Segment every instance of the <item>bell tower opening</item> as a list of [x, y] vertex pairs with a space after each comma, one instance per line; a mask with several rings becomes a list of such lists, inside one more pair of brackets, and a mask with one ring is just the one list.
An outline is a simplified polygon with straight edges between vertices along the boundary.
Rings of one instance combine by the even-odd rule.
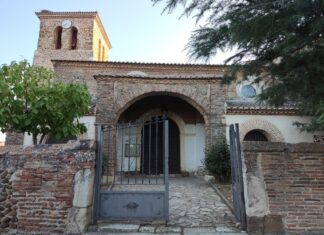
[[76, 27], [72, 27], [71, 32], [71, 50], [73, 50], [77, 49], [77, 44], [78, 40], [77, 36], [78, 38], [78, 31]]
[[60, 26], [56, 27], [55, 32], [55, 49], [61, 49], [62, 45], [62, 28], [63, 27]]

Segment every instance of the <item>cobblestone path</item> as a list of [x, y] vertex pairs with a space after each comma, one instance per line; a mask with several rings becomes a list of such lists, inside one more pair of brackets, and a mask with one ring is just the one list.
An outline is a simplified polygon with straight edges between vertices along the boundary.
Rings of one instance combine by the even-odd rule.
[[170, 220], [169, 224], [184, 227], [220, 227], [227, 228], [231, 230], [236, 230], [235, 225], [236, 221], [232, 213], [206, 181], [201, 178], [195, 177], [180, 177], [178, 178], [170, 178]]

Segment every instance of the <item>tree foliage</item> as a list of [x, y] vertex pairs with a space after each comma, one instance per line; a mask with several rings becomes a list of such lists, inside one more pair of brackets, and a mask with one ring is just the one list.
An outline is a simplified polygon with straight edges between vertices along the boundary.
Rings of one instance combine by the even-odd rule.
[[[311, 123], [299, 126], [303, 129], [310, 130], [324, 130], [324, 0], [318, 0], [196, 0], [165, 0], [166, 5], [165, 10], [171, 12], [178, 5], [184, 6], [184, 15], [194, 15], [198, 21], [207, 23], [193, 32], [188, 47], [190, 56], [195, 59], [208, 59], [216, 54], [218, 50], [235, 49], [236, 53], [225, 62], [231, 64], [233, 74], [240, 70], [247, 78], [250, 74], [256, 77], [255, 82], [265, 81], [264, 89], [258, 99], [267, 101], [272, 105], [278, 106], [293, 101], [299, 106], [300, 114], [313, 115]], [[164, 0], [151, 0], [156, 3]]]
[[86, 127], [78, 121], [80, 117], [88, 112], [89, 102], [90, 98], [85, 84], [66, 84], [53, 81], [54, 73], [42, 67], [31, 66], [26, 60], [19, 62], [13, 62], [9, 65], [2, 65], [0, 68], [0, 127], [2, 132], [15, 132], [32, 134], [34, 144], [37, 144], [37, 135], [40, 144], [47, 134], [59, 139], [69, 136], [81, 134], [86, 131]]

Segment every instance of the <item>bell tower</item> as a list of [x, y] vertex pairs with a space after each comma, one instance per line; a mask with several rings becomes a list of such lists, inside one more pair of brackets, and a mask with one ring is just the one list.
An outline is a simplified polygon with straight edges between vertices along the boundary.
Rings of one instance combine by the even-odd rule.
[[54, 12], [46, 10], [43, 10], [35, 13], [40, 20], [40, 28], [37, 48], [35, 52], [33, 64], [42, 66], [53, 69], [53, 66], [51, 60], [74, 60], [97, 61], [108, 61], [111, 44], [97, 12]]

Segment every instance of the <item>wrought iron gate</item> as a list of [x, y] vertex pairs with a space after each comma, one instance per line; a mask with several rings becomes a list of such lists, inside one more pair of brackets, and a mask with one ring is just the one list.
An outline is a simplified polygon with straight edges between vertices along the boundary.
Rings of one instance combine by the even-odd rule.
[[233, 200], [234, 214], [236, 218], [240, 221], [241, 227], [242, 229], [246, 229], [246, 212], [245, 207], [244, 190], [243, 177], [242, 168], [241, 153], [239, 133], [239, 124], [231, 124], [230, 127], [230, 150], [231, 164], [232, 186]]
[[97, 124], [97, 131], [98, 139], [96, 170], [95, 200], [93, 222], [95, 223], [99, 220], [152, 220], [156, 219], [168, 221], [169, 200], [168, 196], [169, 192], [169, 170], [168, 166], [169, 152], [169, 122], [165, 115], [164, 117], [156, 117], [147, 121], [139, 121], [132, 123], [114, 124]]

